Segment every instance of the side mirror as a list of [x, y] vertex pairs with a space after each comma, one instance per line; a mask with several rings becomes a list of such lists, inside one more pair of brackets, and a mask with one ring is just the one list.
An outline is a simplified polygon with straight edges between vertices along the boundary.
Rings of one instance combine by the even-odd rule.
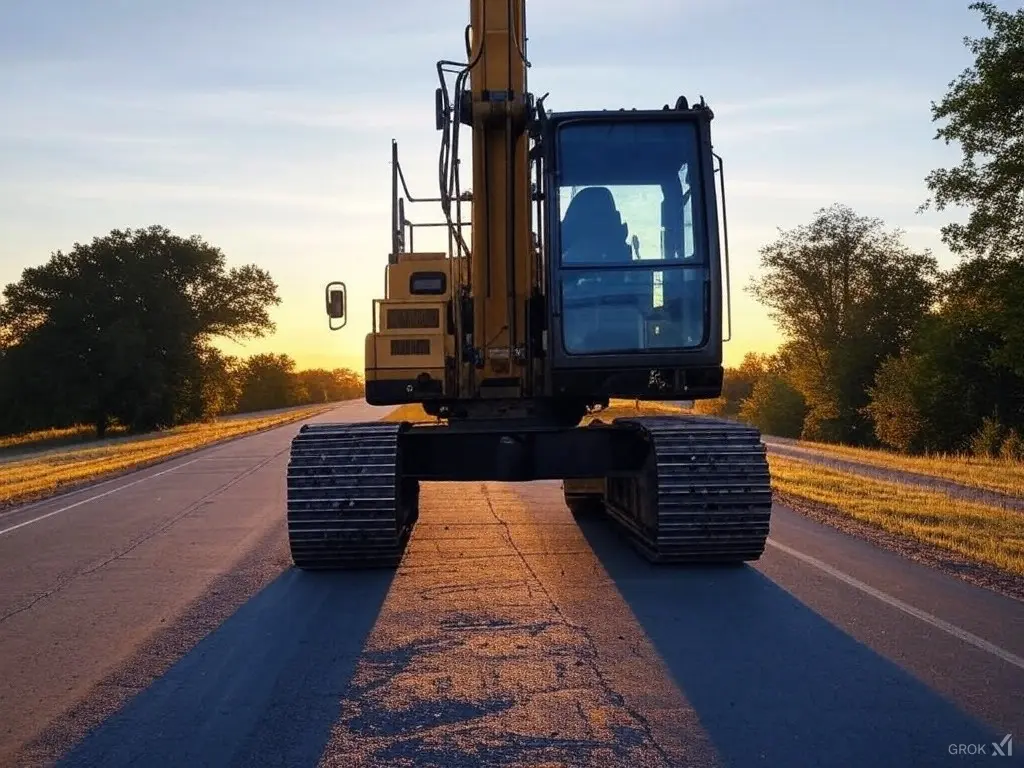
[[439, 131], [444, 130], [447, 120], [447, 113], [444, 102], [444, 91], [440, 88], [435, 89], [435, 117], [436, 129]]
[[[347, 323], [346, 312], [346, 285], [342, 282], [332, 282], [326, 286], [325, 297], [326, 309], [329, 319], [329, 326], [331, 330], [337, 330], [344, 327]], [[332, 320], [343, 320], [340, 325], [335, 326]]]

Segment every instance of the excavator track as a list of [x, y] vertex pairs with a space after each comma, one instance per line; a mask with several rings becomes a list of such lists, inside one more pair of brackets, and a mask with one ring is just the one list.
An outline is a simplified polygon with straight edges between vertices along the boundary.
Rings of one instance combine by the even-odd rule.
[[287, 523], [290, 548], [294, 564], [301, 569], [321, 569], [393, 567], [399, 563], [418, 513], [418, 482], [401, 479], [400, 423], [375, 423], [304, 425], [292, 442], [287, 475]]
[[606, 512], [625, 528], [643, 555], [655, 563], [738, 563], [761, 558], [769, 531], [772, 497], [766, 451], [757, 429], [707, 416], [617, 418], [614, 424], [641, 427], [652, 446], [646, 468], [641, 473], [607, 478]]

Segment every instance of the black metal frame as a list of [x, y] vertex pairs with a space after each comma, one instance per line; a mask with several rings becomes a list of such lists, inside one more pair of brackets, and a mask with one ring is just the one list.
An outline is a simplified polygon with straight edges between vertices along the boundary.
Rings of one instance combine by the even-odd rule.
[[[326, 285], [325, 292], [325, 301], [328, 318], [329, 329], [333, 331], [343, 329], [347, 324], [347, 289], [345, 283], [340, 281], [334, 281]], [[341, 293], [340, 308], [340, 314], [335, 314], [335, 309], [333, 305], [333, 293]], [[341, 319], [341, 324], [336, 326], [333, 322], [336, 319]], [[333, 290], [338, 286], [341, 290]]]
[[649, 456], [650, 445], [643, 431], [630, 425], [591, 424], [585, 427], [551, 428], [524, 425], [512, 422], [457, 425], [415, 425], [408, 427], [401, 437], [403, 468], [406, 477], [426, 481], [522, 481], [606, 477], [614, 473], [640, 471]]
[[[545, 162], [546, 236], [546, 251], [548, 255], [548, 310], [551, 321], [549, 337], [552, 365], [555, 369], [576, 369], [599, 368], [616, 369], [722, 365], [722, 257], [719, 241], [719, 227], [710, 134], [710, 110], [703, 108], [680, 110], [661, 110], [618, 112], [601, 111], [566, 113], [549, 117], [544, 128], [543, 150]], [[565, 348], [562, 336], [560, 297], [558, 289], [562, 272], [577, 268], [563, 268], [557, 255], [561, 251], [558, 203], [554, 193], [558, 185], [558, 157], [557, 132], [564, 124], [588, 122], [683, 122], [695, 123], [698, 131], [700, 185], [703, 195], [703, 209], [694, 224], [703, 226], [707, 251], [708, 292], [705, 309], [705, 343], [698, 348], [592, 354], [569, 353]], [[639, 265], [624, 265], [618, 269], [637, 269]], [[601, 269], [614, 269], [618, 267], [604, 265]], [[657, 265], [644, 263], [643, 268]]]
[[[415, 197], [410, 192], [400, 165], [397, 140], [392, 139], [392, 245], [389, 263], [397, 263], [399, 253], [414, 251], [414, 233], [417, 228], [435, 228], [444, 227], [449, 229], [449, 256], [457, 255], [450, 225], [447, 221], [413, 222], [405, 216], [405, 203], [443, 203], [442, 197]], [[464, 228], [472, 226], [472, 221], [463, 220], [462, 204], [471, 200], [470, 195], [464, 195], [458, 200], [454, 201], [456, 205], [456, 220], [452, 222], [460, 231]], [[408, 232], [408, 241], [405, 239]]]
[[[722, 386], [722, 301], [723, 257], [719, 235], [720, 231], [710, 130], [711, 110], [702, 105], [691, 108], [636, 111], [586, 111], [543, 116], [539, 133], [539, 147], [536, 153], [543, 202], [543, 246], [547, 259], [547, 331], [548, 345], [546, 378], [551, 396], [631, 397], [645, 399], [687, 398], [712, 398], [720, 395]], [[703, 227], [703, 239], [707, 246], [705, 309], [705, 342], [698, 348], [592, 354], [568, 353], [563, 340], [559, 286], [562, 273], [576, 267], [563, 268], [557, 255], [561, 252], [558, 201], [554, 191], [558, 188], [559, 167], [557, 133], [563, 125], [587, 122], [693, 122], [698, 131], [699, 173], [704, 206], [694, 216], [694, 225]], [[620, 269], [636, 269], [639, 265], [625, 265]], [[616, 269], [603, 264], [600, 269]]]

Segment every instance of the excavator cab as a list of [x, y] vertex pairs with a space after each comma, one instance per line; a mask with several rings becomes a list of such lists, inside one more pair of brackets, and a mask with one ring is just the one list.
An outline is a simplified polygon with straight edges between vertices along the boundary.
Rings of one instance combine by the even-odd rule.
[[550, 372], [554, 394], [667, 399], [716, 396], [721, 388], [723, 261], [719, 238], [719, 217], [710, 134], [711, 110], [701, 103], [690, 108], [682, 98], [675, 109], [568, 113], [546, 116], [543, 122], [541, 176], [545, 203], [544, 239], [547, 258]]

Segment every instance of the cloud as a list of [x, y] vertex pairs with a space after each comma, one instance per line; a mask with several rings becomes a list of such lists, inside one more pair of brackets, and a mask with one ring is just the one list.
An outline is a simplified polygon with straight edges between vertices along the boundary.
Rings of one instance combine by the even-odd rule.
[[790, 112], [794, 110], [820, 109], [828, 106], [846, 102], [853, 96], [864, 96], [864, 91], [858, 88], [846, 88], [843, 92], [833, 89], [813, 89], [752, 98], [739, 101], [719, 101], [712, 105], [716, 113], [730, 116], [735, 115], [770, 112]]
[[300, 209], [310, 212], [328, 212], [358, 219], [380, 215], [386, 208], [380, 202], [354, 192], [349, 194], [282, 191], [271, 184], [265, 186], [210, 184], [171, 183], [130, 180], [98, 180], [94, 181], [29, 182], [17, 184], [23, 202], [44, 202], [58, 199], [115, 203], [144, 203], [237, 206]]
[[327, 94], [237, 88], [185, 90], [180, 89], [155, 95], [135, 93], [95, 92], [85, 96], [68, 93], [51, 94], [49, 98], [12, 104], [0, 128], [0, 138], [38, 138], [40, 131], [53, 136], [70, 137], [87, 133], [106, 142], [155, 143], [180, 140], [180, 128], [201, 129], [227, 125], [308, 128], [368, 132], [393, 131], [420, 125], [427, 131], [433, 131], [433, 98], [427, 93], [418, 104], [399, 99], [332, 98]]
[[718, 121], [711, 129], [716, 146], [723, 142], [749, 139], [769, 135], [810, 133], [849, 124], [842, 116], [818, 115], [810, 117], [786, 119], [772, 119], [728, 120]]
[[941, 226], [927, 225], [905, 225], [900, 228], [909, 235], [934, 238], [938, 239], [941, 235]]
[[852, 204], [860, 202], [884, 203], [919, 206], [921, 195], [920, 190], [916, 188], [882, 184], [864, 184], [844, 182], [829, 183], [784, 181], [776, 179], [766, 180], [735, 178], [727, 180], [727, 196], [730, 201], [739, 198], [808, 202], [827, 206], [836, 201]]
[[863, 82], [859, 83], [848, 83], [834, 87], [787, 92], [749, 99], [734, 101], [723, 100], [710, 104], [716, 114], [732, 118], [745, 115], [782, 114], [792, 116], [796, 114], [843, 114], [849, 118], [856, 115], [863, 115], [872, 119], [889, 117], [895, 112], [906, 114], [927, 110], [930, 96], [922, 92], [880, 87], [877, 83]]
[[611, 26], [618, 32], [625, 28], [640, 28], [650, 31], [653, 24], [661, 25], [706, 12], [720, 14], [737, 11], [740, 6], [748, 5], [751, 0], [631, 0], [627, 12], [620, 0], [527, 0], [527, 30], [528, 36], [542, 29], [545, 35], [571, 28], [574, 32], [582, 28], [599, 28], [606, 33]]
[[236, 89], [211, 92], [182, 93], [160, 101], [135, 100], [134, 107], [169, 111], [198, 120], [229, 120], [236, 125], [245, 123], [375, 132], [399, 130], [422, 123], [425, 130], [433, 128], [433, 100], [425, 97], [421, 106], [411, 106], [402, 101], [369, 102], [362, 100], [334, 100], [321, 96], [241, 90]]

